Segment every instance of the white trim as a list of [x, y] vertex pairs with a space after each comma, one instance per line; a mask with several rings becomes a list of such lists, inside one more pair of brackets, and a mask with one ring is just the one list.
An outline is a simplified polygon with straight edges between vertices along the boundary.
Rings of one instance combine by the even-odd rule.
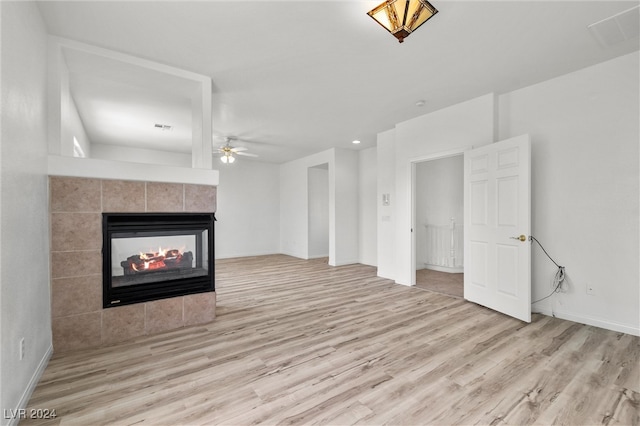
[[282, 253], [270, 251], [266, 252], [260, 251], [256, 251], [258, 252], [242, 253], [229, 254], [219, 257], [215, 257], [214, 261], [217, 260], [231, 259], [249, 257], [254, 257], [265, 256], [276, 255], [281, 254], [293, 257], [298, 257], [293, 255]]
[[327, 258], [329, 257], [329, 254], [327, 253], [325, 254], [321, 254], [310, 256], [308, 256], [309, 261], [310, 260], [312, 259]]
[[335, 266], [333, 267], [350, 265], [356, 264], [360, 264], [361, 263], [357, 260], [352, 260], [350, 261], [349, 260], [345, 261], [337, 262], [334, 264], [329, 263], [330, 266]]
[[418, 162], [412, 160], [409, 165], [409, 185], [410, 191], [408, 211], [410, 212], [410, 242], [411, 246], [410, 251], [411, 262], [410, 271], [410, 279], [408, 283], [411, 286], [416, 286], [417, 254], [417, 242], [416, 238], [417, 230], [416, 208], [417, 192], [416, 171]]
[[192, 72], [138, 57], [99, 47], [69, 39], [64, 38], [57, 36], [50, 35], [49, 37], [52, 42], [59, 46], [64, 47], [91, 54], [100, 56], [121, 62], [128, 63], [136, 66], [153, 70], [182, 78], [191, 80], [202, 83], [211, 82], [210, 78], [204, 75]]
[[469, 147], [458, 148], [441, 152], [418, 157], [411, 158], [409, 161], [411, 163], [418, 163], [426, 161], [436, 160], [450, 157], [464, 154], [464, 152], [471, 150], [474, 146], [467, 146]]
[[[31, 397], [46, 368], [53, 353], [53, 346], [50, 344], [48, 348], [31, 378], [18, 403], [12, 412], [17, 413], [26, 408]], [[7, 426], [17, 425], [20, 420], [19, 416], [15, 416], [15, 417], [8, 419]]]
[[[232, 258], [247, 257], [263, 256], [280, 254], [296, 258], [302, 260], [310, 260], [322, 258], [328, 258], [330, 255], [319, 255], [306, 257], [302, 257], [299, 255], [286, 252], [275, 253], [271, 252], [269, 253], [247, 254], [241, 254], [233, 255], [217, 258], [215, 258], [220, 260]], [[329, 266], [341, 266], [357, 264], [363, 264], [357, 260], [352, 260], [350, 261], [345, 261], [335, 264], [329, 263]], [[367, 265], [370, 266], [376, 266], [374, 265]]]
[[48, 175], [121, 180], [129, 180], [151, 182], [162, 182], [216, 186], [219, 182], [219, 174], [218, 170], [197, 169], [163, 165], [124, 162], [86, 158], [79, 158], [50, 155], [48, 159]]
[[292, 257], [303, 260], [308, 260], [308, 258], [304, 255], [299, 253], [295, 253], [292, 251], [282, 251], [278, 253], [269, 253], [272, 254], [281, 254], [283, 255]]
[[436, 265], [424, 264], [424, 269], [426, 269], [447, 273], [462, 273], [464, 272], [464, 268], [460, 268], [441, 266]]
[[620, 332], [636, 336], [640, 336], [640, 325], [635, 326], [616, 322], [599, 318], [579, 315], [566, 311], [548, 308], [532, 308], [532, 313], [540, 313], [549, 316], [556, 317], [561, 319], [583, 324], [597, 327], [617, 332]]

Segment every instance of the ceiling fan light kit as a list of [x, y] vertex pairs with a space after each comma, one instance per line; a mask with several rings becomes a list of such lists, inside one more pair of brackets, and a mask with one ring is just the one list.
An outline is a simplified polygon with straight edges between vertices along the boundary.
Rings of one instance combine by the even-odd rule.
[[385, 1], [367, 13], [371, 17], [394, 36], [401, 43], [414, 31], [438, 12], [438, 10], [426, 0], [385, 0]]
[[235, 161], [235, 157], [232, 156], [231, 153], [229, 153], [222, 155], [220, 159], [223, 163], [227, 164], [230, 164], [234, 162]]
[[250, 157], [257, 157], [257, 155], [245, 152], [248, 149], [245, 147], [234, 147], [230, 145], [231, 141], [235, 141], [237, 139], [233, 137], [225, 137], [225, 144], [217, 148], [217, 153], [221, 155], [220, 160], [226, 164], [232, 164], [235, 160], [234, 154], [239, 155]]

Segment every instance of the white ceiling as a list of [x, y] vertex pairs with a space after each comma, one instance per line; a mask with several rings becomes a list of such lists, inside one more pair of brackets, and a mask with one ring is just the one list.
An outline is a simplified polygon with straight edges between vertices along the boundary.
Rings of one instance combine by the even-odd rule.
[[[400, 44], [365, 13], [380, 1], [232, 1], [100, 1], [38, 2], [49, 33], [212, 77], [213, 85], [213, 131], [216, 144], [222, 144], [224, 136], [238, 136], [237, 145], [245, 145], [263, 161], [283, 162], [334, 147], [360, 149], [375, 146], [376, 133], [392, 128], [396, 123], [490, 92], [505, 93], [638, 50], [638, 36], [605, 48], [586, 26], [637, 6], [639, 1], [470, 1], [432, 0], [439, 13]], [[67, 57], [72, 73], [72, 91], [88, 133], [94, 142], [183, 151], [191, 142], [182, 129], [190, 119], [190, 100], [180, 92], [181, 84], [164, 82], [162, 88], [150, 85], [154, 79], [111, 80], [103, 67], [88, 66]], [[170, 136], [187, 144], [174, 143], [148, 133], [135, 134], [112, 127], [104, 116], [123, 114], [140, 121], [175, 125]], [[425, 100], [425, 106], [416, 107], [417, 100]], [[355, 139], [363, 141], [357, 147], [350, 142]]]
[[[107, 144], [173, 152], [191, 153], [192, 101], [200, 89], [198, 82], [115, 59], [64, 46], [62, 52], [69, 71], [70, 90], [92, 143], [97, 144]], [[155, 124], [172, 126], [170, 130], [156, 129]]]

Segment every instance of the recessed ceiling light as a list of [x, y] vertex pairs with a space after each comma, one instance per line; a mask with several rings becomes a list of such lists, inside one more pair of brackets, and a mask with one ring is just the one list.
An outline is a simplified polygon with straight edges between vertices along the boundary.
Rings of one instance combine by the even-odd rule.
[[358, 140], [353, 140], [352, 143], [355, 144], [359, 144], [362, 142]]
[[423, 100], [419, 100], [414, 104], [418, 107], [421, 107], [425, 105], [426, 102]]

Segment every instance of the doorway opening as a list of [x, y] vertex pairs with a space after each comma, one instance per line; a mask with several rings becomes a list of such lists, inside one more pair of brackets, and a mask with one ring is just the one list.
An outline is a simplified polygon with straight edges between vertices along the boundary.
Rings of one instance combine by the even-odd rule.
[[415, 285], [418, 288], [461, 298], [464, 296], [463, 273], [464, 269], [464, 209], [464, 161], [462, 153], [413, 162], [413, 241]]

